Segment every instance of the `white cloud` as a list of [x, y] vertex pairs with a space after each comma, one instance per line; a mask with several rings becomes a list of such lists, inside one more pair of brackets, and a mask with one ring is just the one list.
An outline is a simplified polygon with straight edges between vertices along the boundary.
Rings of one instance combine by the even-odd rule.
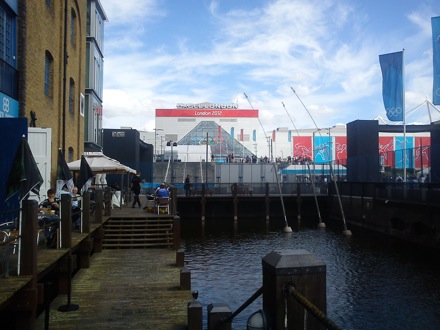
[[[434, 11], [425, 5], [413, 5], [411, 10], [395, 11], [397, 25], [395, 30], [383, 30], [374, 20], [377, 10], [348, 1], [330, 1], [284, 0], [265, 2], [238, 2], [231, 5], [221, 1], [212, 1], [208, 4], [188, 1], [189, 12], [202, 12], [204, 25], [202, 30], [196, 26], [189, 35], [183, 32], [186, 27], [174, 22], [180, 13], [173, 12], [178, 3], [163, 1], [133, 1], [101, 0], [109, 19], [106, 25], [104, 100], [105, 126], [118, 122], [128, 122], [133, 128], [153, 130], [154, 126], [154, 108], [173, 108], [178, 102], [238, 102], [243, 109], [251, 106], [242, 93], [247, 93], [254, 108], [260, 109], [260, 120], [267, 131], [290, 122], [281, 103], [294, 113], [293, 117], [298, 128], [310, 127], [312, 123], [298, 97], [302, 100], [321, 126], [331, 126], [338, 122], [347, 122], [357, 119], [372, 119], [379, 114], [384, 115], [381, 93], [381, 79], [378, 54], [399, 50], [407, 45], [407, 91], [408, 108], [421, 102], [432, 91], [429, 17]], [[192, 16], [184, 22], [189, 25], [200, 17]], [[296, 90], [297, 96], [292, 92], [290, 86]]]

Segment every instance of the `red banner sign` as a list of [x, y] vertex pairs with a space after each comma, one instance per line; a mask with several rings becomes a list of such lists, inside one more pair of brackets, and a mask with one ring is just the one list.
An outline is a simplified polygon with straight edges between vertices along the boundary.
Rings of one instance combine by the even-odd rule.
[[247, 110], [239, 109], [241, 110], [215, 109], [156, 109], [156, 117], [210, 117], [221, 117], [244, 118], [258, 118], [258, 110]]

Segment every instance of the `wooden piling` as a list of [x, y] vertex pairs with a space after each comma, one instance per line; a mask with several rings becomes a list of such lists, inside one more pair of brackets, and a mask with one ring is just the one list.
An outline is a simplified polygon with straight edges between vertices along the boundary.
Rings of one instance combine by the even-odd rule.
[[325, 329], [325, 326], [312, 316], [308, 314], [304, 307], [300, 304], [296, 302], [292, 296], [286, 296], [285, 291], [286, 286], [293, 285], [298, 292], [319, 309], [322, 313], [326, 314], [326, 264], [306, 250], [283, 250], [278, 252], [273, 251], [264, 257], [262, 262], [263, 266], [263, 308], [268, 314], [271, 329], [285, 329], [285, 318], [287, 312], [287, 329]]

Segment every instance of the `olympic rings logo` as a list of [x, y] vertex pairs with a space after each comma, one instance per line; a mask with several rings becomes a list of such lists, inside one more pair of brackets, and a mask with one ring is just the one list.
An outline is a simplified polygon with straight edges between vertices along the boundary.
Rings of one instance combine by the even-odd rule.
[[386, 110], [388, 117], [396, 117], [400, 116], [401, 113], [402, 115], [402, 108], [398, 107], [396, 108], [392, 107], [394, 108], [387, 108]]
[[197, 143], [200, 145], [204, 145], [209, 144], [207, 145], [215, 146], [220, 144], [225, 141], [223, 137], [216, 136], [218, 137], [208, 137], [208, 141], [206, 137], [202, 138], [194, 138], [194, 141], [197, 145]]
[[437, 90], [436, 88], [435, 95], [440, 96], [440, 88], [438, 88]]

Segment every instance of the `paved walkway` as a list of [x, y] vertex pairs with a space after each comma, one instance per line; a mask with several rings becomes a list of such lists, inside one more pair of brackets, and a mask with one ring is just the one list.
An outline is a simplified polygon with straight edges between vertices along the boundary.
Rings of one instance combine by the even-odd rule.
[[[67, 295], [60, 295], [52, 302], [49, 323], [49, 329], [163, 329], [187, 329], [187, 303], [192, 300], [191, 292], [187, 290], [180, 290], [180, 268], [176, 266], [176, 251], [168, 249], [128, 249], [112, 250], [108, 249], [93, 255], [90, 268], [81, 270], [73, 277], [72, 286], [71, 303], [79, 305], [79, 310], [68, 312], [59, 312], [57, 307], [67, 304]], [[37, 320], [37, 329], [44, 329], [44, 311]]]

